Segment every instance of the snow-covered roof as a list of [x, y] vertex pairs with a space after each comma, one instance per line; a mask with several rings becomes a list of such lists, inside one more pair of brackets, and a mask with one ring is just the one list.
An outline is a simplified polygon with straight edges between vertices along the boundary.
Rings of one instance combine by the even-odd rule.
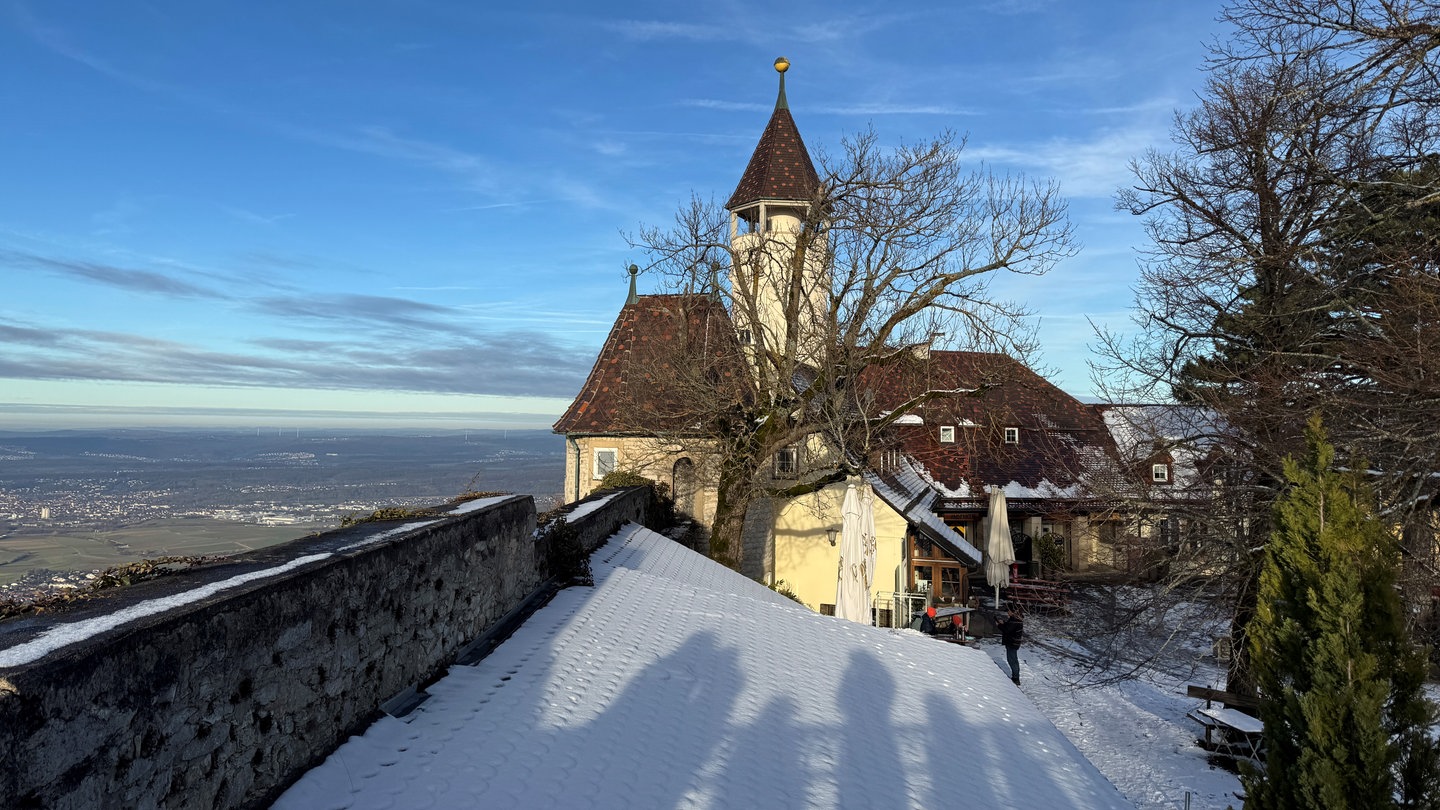
[[1185, 497], [1202, 498], [1206, 496], [1200, 471], [1202, 463], [1219, 442], [1219, 437], [1229, 430], [1221, 416], [1206, 409], [1180, 405], [1153, 404], [1149, 405], [1112, 405], [1101, 408], [1104, 422], [1122, 458], [1133, 464], [1143, 463], [1161, 453], [1168, 454], [1172, 463], [1166, 492], [1173, 499]]
[[910, 459], [906, 458], [895, 469], [884, 476], [868, 473], [865, 478], [881, 499], [909, 522], [958, 558], [971, 565], [979, 565], [982, 559], [981, 553], [960, 534], [943, 521], [932, 509], [934, 493], [931, 482], [923, 476]]
[[1204, 450], [1214, 445], [1219, 434], [1227, 430], [1219, 416], [1208, 410], [1189, 406], [1158, 404], [1142, 405], [1107, 405], [1100, 408], [1105, 425], [1122, 456], [1129, 460], [1143, 459], [1153, 453], [1157, 441], [1167, 446], [1182, 445]]
[[953, 805], [961, 795], [966, 806], [1123, 808], [1131, 806], [980, 650], [937, 642], [913, 632], [883, 630], [816, 614], [665, 538], [634, 525], [626, 527], [592, 558], [596, 586], [564, 589], [489, 656], [474, 666], [456, 666], [428, 690], [432, 697], [404, 718], [384, 717], [301, 779], [275, 803], [275, 808], [482, 807], [901, 807]]

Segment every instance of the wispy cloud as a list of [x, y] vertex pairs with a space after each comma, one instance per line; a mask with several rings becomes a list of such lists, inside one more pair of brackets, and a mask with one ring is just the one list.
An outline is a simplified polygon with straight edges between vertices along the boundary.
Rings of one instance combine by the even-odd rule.
[[948, 116], [978, 116], [986, 113], [969, 108], [928, 104], [915, 104], [880, 102], [874, 102], [845, 106], [820, 106], [807, 108], [807, 110], [822, 114], [849, 116], [923, 115]]
[[296, 139], [343, 150], [383, 157], [437, 170], [461, 178], [474, 191], [495, 191], [500, 185], [497, 181], [497, 170], [488, 158], [450, 145], [399, 135], [387, 127], [372, 125], [363, 126], [350, 130], [328, 131], [271, 121], [268, 126], [276, 131]]
[[459, 335], [449, 342], [421, 341], [406, 344], [357, 338], [329, 341], [263, 337], [252, 342], [257, 352], [219, 351], [127, 333], [73, 330], [0, 320], [0, 377], [42, 380], [73, 380], [268, 387], [304, 387], [325, 389], [567, 397], [576, 390], [588, 369], [588, 357], [540, 332], [522, 331]]
[[743, 42], [755, 45], [780, 42], [820, 45], [854, 41], [878, 30], [906, 22], [917, 16], [909, 13], [857, 14], [830, 17], [822, 20], [788, 25], [772, 16], [758, 17], [739, 15], [719, 23], [701, 23], [664, 20], [611, 20], [600, 23], [602, 28], [627, 40], [642, 42], [670, 41], [711, 42]]
[[1130, 179], [1128, 166], [1131, 159], [1153, 146], [1164, 143], [1167, 134], [1162, 127], [1142, 127], [1127, 130], [1102, 132], [1092, 139], [1054, 138], [1045, 141], [1020, 145], [981, 145], [967, 147], [964, 157], [1056, 177], [1061, 183], [1063, 194], [1072, 197], [1108, 197]]
[[682, 106], [710, 109], [728, 112], [736, 111], [745, 112], [768, 112], [773, 109], [774, 104], [765, 104], [753, 102], [738, 102], [715, 99], [687, 99], [680, 102]]
[[1062, 112], [1090, 115], [1121, 115], [1141, 113], [1167, 112], [1176, 109], [1179, 105], [1176, 99], [1169, 97], [1159, 97], [1125, 105], [1104, 107], [1074, 108], [1066, 108], [1057, 111]]
[[465, 206], [443, 209], [446, 213], [480, 211], [513, 208], [521, 208], [553, 202], [555, 200], [538, 200], [504, 202], [489, 204]]
[[316, 321], [379, 325], [397, 328], [449, 331], [454, 328], [450, 322], [458, 312], [451, 308], [400, 298], [359, 294], [325, 295], [302, 294], [259, 298], [248, 302], [251, 306], [269, 315], [285, 318], [298, 318]]
[[157, 294], [174, 297], [216, 299], [225, 297], [217, 291], [168, 275], [148, 270], [129, 269], [88, 261], [60, 259], [16, 251], [0, 250], [0, 266], [34, 269], [72, 278], [91, 281], [130, 292]]
[[[970, 108], [945, 105], [896, 102], [866, 102], [849, 105], [805, 105], [804, 110], [810, 113], [849, 116], [924, 115], [947, 116], [975, 116], [986, 114]], [[774, 105], [749, 102], [738, 102], [705, 98], [681, 100], [681, 106], [729, 112], [748, 112], [769, 113]]]
[[678, 40], [704, 41], [727, 41], [741, 38], [739, 28], [732, 25], [710, 25], [650, 20], [618, 20], [602, 22], [601, 27], [624, 38], [634, 41]]
[[254, 224], [268, 227], [295, 216], [293, 213], [286, 213], [270, 215], [260, 214], [243, 208], [221, 204], [218, 207], [227, 214], [237, 219]]
[[179, 84], [154, 79], [136, 72], [120, 68], [74, 43], [63, 28], [39, 19], [23, 4], [16, 2], [13, 7], [20, 29], [38, 44], [63, 57], [72, 60], [123, 84], [193, 106], [251, 127], [258, 127], [288, 138], [419, 165], [460, 177], [476, 190], [493, 190], [497, 187], [494, 168], [486, 158], [449, 145], [403, 136], [384, 126], [372, 125], [329, 131], [302, 126], [245, 110]]
[[1037, 13], [1053, 5], [1056, 0], [990, 0], [977, 5], [980, 11], [1004, 15], [1016, 15]]
[[91, 215], [91, 221], [95, 226], [93, 236], [116, 236], [129, 234], [134, 230], [133, 223], [144, 214], [145, 206], [138, 200], [132, 197], [125, 196], [118, 199], [108, 207]]
[[211, 97], [179, 84], [163, 81], [117, 66], [110, 61], [84, 48], [74, 41], [66, 30], [55, 24], [40, 19], [22, 2], [12, 0], [11, 7], [18, 28], [38, 44], [59, 56], [71, 60], [130, 87], [185, 103], [217, 114], [241, 117], [235, 109]]

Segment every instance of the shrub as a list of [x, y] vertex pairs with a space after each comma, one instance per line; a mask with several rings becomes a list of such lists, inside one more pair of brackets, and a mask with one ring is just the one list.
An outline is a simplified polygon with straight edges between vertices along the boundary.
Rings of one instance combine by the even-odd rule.
[[1065, 557], [1063, 537], [1048, 532], [1035, 539], [1034, 548], [1045, 570], [1050, 571], [1058, 571], [1067, 569], [1067, 561]]
[[804, 606], [805, 604], [785, 580], [777, 580], [769, 586], [771, 590]]
[[550, 575], [561, 581], [565, 585], [593, 585], [593, 577], [589, 561], [589, 556], [583, 546], [578, 530], [569, 524], [564, 514], [556, 510], [540, 516], [537, 520], [537, 535], [541, 541]]
[[433, 509], [402, 507], [383, 507], [367, 515], [352, 514], [342, 517], [339, 528], [345, 528], [363, 523], [372, 522], [399, 521], [420, 517], [432, 517], [438, 515]]
[[651, 479], [632, 470], [614, 470], [604, 476], [596, 487], [595, 492], [639, 486], [649, 486], [654, 494], [659, 512], [656, 516], [661, 526], [674, 526], [677, 521], [674, 501], [670, 496], [670, 488], [668, 484]]

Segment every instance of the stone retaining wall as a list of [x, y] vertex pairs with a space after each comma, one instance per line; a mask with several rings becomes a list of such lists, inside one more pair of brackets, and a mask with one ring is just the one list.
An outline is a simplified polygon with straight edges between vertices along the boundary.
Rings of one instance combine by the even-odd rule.
[[[0, 793], [6, 807], [82, 808], [107, 807], [221, 808], [263, 806], [346, 738], [372, 722], [385, 700], [435, 679], [475, 640], [551, 586], [545, 543], [535, 537], [535, 509], [528, 496], [448, 507], [447, 513], [395, 523], [370, 523], [306, 538], [209, 566], [111, 591], [61, 612], [0, 622]], [[572, 507], [587, 513], [573, 521], [590, 551], [626, 521], [646, 523], [654, 508], [647, 487], [607, 494]]]

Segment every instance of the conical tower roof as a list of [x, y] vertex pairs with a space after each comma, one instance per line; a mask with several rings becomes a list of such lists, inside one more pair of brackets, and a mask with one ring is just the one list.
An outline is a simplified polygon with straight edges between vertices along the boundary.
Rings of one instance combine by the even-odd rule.
[[760, 200], [787, 200], [801, 202], [809, 201], [819, 186], [819, 178], [790, 112], [785, 94], [784, 73], [789, 64], [783, 57], [776, 60], [776, 69], [780, 74], [780, 87], [775, 108], [738, 185], [725, 207], [733, 211]]

